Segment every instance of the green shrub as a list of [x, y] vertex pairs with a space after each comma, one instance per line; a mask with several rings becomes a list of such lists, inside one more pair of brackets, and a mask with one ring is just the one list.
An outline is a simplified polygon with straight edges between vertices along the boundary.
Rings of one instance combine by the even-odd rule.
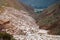
[[9, 34], [5, 32], [0, 32], [0, 40], [15, 40], [12, 35]]

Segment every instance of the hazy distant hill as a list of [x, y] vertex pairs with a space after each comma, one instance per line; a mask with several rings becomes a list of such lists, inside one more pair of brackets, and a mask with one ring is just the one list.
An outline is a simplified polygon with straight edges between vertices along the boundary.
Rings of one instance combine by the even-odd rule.
[[58, 1], [60, 1], [60, 0], [19, 0], [28, 5], [30, 5], [34, 8], [37, 9], [41, 9], [49, 7], [48, 6], [53, 4], [57, 2]]

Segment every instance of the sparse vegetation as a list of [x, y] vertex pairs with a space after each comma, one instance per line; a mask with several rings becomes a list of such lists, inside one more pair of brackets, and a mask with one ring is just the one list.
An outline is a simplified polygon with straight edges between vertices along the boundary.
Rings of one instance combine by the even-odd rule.
[[12, 35], [9, 34], [5, 32], [0, 32], [0, 40], [15, 40]]

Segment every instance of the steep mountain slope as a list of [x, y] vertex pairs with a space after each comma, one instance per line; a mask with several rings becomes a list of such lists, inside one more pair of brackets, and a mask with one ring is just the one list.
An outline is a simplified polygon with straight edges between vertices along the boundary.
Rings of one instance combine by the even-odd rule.
[[[36, 24], [34, 19], [31, 17], [27, 15], [22, 13], [22, 12], [17, 10], [14, 8], [8, 7], [3, 8], [5, 9], [5, 11], [1, 13], [0, 14], [0, 32], [6, 32], [16, 37], [18, 36], [19, 39], [21, 39], [19, 37], [22, 37], [20, 35], [24, 36], [23, 35], [25, 36], [27, 34], [29, 33], [27, 32], [32, 33], [33, 30], [38, 28], [37, 24]], [[17, 38], [17, 40], [18, 40], [18, 39]]]
[[[50, 35], [47, 34], [48, 31], [47, 30], [39, 29], [39, 25], [37, 25], [35, 19], [32, 17], [33, 16], [35, 15], [29, 14], [30, 13], [30, 11], [26, 11], [26, 9], [24, 9], [24, 6], [20, 7], [18, 6], [18, 4], [16, 4], [17, 6], [15, 6], [15, 4], [16, 3], [15, 0], [0, 0], [1, 3], [1, 5], [0, 5], [0, 32], [5, 32], [11, 35], [17, 40], [46, 40], [47, 39], [47, 40], [59, 40], [60, 39], [60, 36]], [[16, 8], [16, 7], [19, 7], [19, 8]], [[22, 9], [19, 9], [19, 8], [22, 8]], [[29, 16], [29, 15], [32, 15], [32, 16]], [[10, 4], [12, 2], [12, 4]], [[0, 40], [1, 40], [1, 37]], [[14, 2], [13, 1], [14, 1]], [[20, 5], [21, 6], [21, 5]], [[23, 7], [23, 8], [22, 7]], [[19, 9], [19, 10], [18, 9]], [[36, 18], [36, 17], [35, 18]]]
[[40, 14], [38, 20], [37, 18], [38, 23], [37, 21], [38, 25], [40, 25], [40, 28], [50, 30], [50, 32], [48, 33], [55, 34], [60, 34], [60, 29], [59, 31], [60, 25], [60, 4], [58, 3], [55, 4], [51, 6], [50, 6], [46, 9]]
[[14, 7], [14, 8], [25, 12], [22, 13], [28, 14], [30, 16], [34, 17], [34, 19], [37, 14], [34, 13], [33, 11], [34, 11], [32, 7], [26, 5], [20, 2], [17, 1], [19, 0], [0, 0], [0, 9], [4, 10], [2, 9], [7, 6], [8, 7]]
[[47, 30], [39, 29], [39, 26], [37, 25], [35, 20], [31, 17], [18, 10], [14, 9], [16, 8], [9, 7], [5, 7], [4, 9], [5, 11], [0, 14], [0, 32], [6, 32], [11, 35], [17, 40], [32, 40], [30, 39], [35, 40], [47, 40], [45, 39], [52, 40], [59, 40], [60, 38], [60, 36], [50, 35], [47, 34], [48, 31]]

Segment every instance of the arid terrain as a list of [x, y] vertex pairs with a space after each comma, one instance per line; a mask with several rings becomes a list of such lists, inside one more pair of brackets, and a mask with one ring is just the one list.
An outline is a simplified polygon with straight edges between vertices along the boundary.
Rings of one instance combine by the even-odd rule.
[[[17, 0], [0, 0], [0, 2], [1, 4], [0, 4], [0, 32], [5, 32], [13, 36], [16, 40], [60, 40], [60, 35], [56, 35], [57, 34], [59, 33], [60, 34], [59, 32], [60, 32], [60, 29], [59, 28], [60, 28], [60, 13], [59, 10], [60, 10], [60, 4], [57, 5], [57, 4], [55, 4], [53, 6], [51, 6], [43, 11], [41, 14], [38, 15], [38, 14], [35, 14], [35, 12], [34, 12], [33, 8], [30, 7], [22, 3], [19, 3]], [[55, 35], [49, 35], [49, 34], [55, 34]], [[57, 28], [58, 30], [56, 31], [55, 29]], [[59, 31], [58, 33], [57, 31]], [[58, 18], [56, 19], [56, 18]], [[49, 34], [48, 34], [49, 33]]]

